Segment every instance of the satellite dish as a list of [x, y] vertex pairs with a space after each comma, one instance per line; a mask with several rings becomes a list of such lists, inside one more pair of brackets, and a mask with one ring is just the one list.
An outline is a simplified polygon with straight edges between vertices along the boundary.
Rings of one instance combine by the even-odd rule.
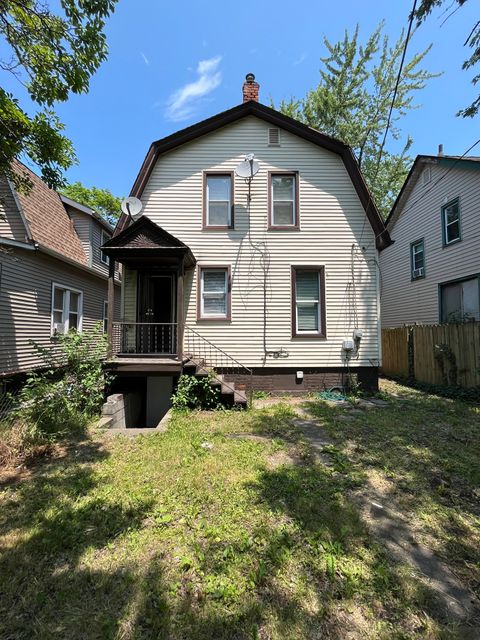
[[143, 207], [142, 202], [136, 197], [131, 196], [124, 199], [121, 203], [121, 208], [124, 213], [133, 218], [141, 212]]
[[254, 154], [252, 153], [245, 156], [245, 160], [238, 165], [235, 170], [235, 173], [238, 177], [246, 179], [252, 179], [258, 173], [259, 169], [259, 163], [254, 160]]

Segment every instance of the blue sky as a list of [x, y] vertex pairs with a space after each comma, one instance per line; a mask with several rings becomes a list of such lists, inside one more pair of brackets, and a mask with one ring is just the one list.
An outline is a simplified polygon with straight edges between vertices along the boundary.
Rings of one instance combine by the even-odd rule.
[[[200, 2], [170, 2], [147, 0], [120, 0], [107, 28], [110, 51], [108, 60], [94, 77], [88, 94], [74, 97], [56, 108], [75, 147], [80, 162], [67, 173], [69, 181], [81, 180], [85, 184], [108, 188], [118, 195], [128, 194], [149, 145], [153, 141], [241, 102], [241, 88], [246, 72], [254, 72], [260, 84], [260, 101], [267, 104], [292, 96], [301, 97], [319, 81], [320, 56], [324, 55], [323, 35], [334, 42], [342, 37], [345, 29], [353, 30], [358, 21], [363, 36], [369, 36], [380, 20], [385, 19], [385, 31], [394, 39], [407, 24], [411, 0], [338, 0], [334, 3], [316, 0], [300, 0], [288, 9], [280, 0], [244, 0], [228, 3], [211, 0]], [[470, 54], [463, 44], [477, 18], [477, 2], [471, 0], [442, 25], [445, 16], [438, 10], [416, 32], [409, 48], [409, 54], [434, 44], [423, 65], [431, 71], [444, 73], [429, 84], [416, 98], [422, 107], [410, 113], [402, 122], [403, 133], [414, 137], [413, 153], [436, 153], [438, 143], [443, 142], [445, 153], [460, 154], [478, 137], [480, 118], [467, 120], [455, 117], [456, 110], [472, 102], [476, 90], [470, 82], [473, 73], [461, 71], [461, 63]], [[9, 78], [2, 78], [4, 86], [23, 98], [21, 87]]]

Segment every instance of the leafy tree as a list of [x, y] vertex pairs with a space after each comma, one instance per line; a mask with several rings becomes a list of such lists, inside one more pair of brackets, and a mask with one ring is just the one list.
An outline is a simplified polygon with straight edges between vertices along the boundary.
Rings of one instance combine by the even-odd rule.
[[63, 133], [64, 127], [52, 108], [55, 103], [66, 101], [71, 93], [80, 93], [88, 91], [90, 79], [107, 56], [106, 38], [103, 31], [106, 19], [113, 11], [117, 0], [60, 0], [58, 12], [52, 12], [45, 0], [0, 0], [0, 36], [3, 40], [2, 52], [6, 52], [0, 59], [0, 69], [15, 76], [26, 89], [31, 99], [40, 109], [31, 116], [14, 95], [0, 87], [0, 172], [9, 176], [19, 188], [29, 186], [27, 175], [20, 175], [12, 170], [11, 163], [16, 156], [24, 154], [40, 167], [43, 180], [53, 188], [57, 188], [63, 184], [62, 172], [73, 164], [76, 158], [71, 142]]
[[[469, 46], [473, 51], [470, 57], [463, 62], [462, 69], [466, 70], [470, 69], [480, 61], [480, 19], [474, 25], [464, 43], [464, 46]], [[441, 6], [445, 0], [421, 0], [420, 4], [414, 15], [417, 19], [418, 23], [422, 23], [435, 7]], [[457, 114], [463, 117], [473, 117], [478, 114], [480, 107], [480, 94], [469, 106], [459, 111]], [[457, 6], [449, 15], [451, 15], [459, 8], [465, 4], [467, 0], [453, 0], [448, 7], [449, 10], [456, 1]], [[472, 78], [472, 82], [475, 86], [480, 80], [480, 72]]]
[[[387, 124], [405, 43], [404, 31], [392, 47], [387, 36], [382, 36], [383, 21], [362, 46], [359, 41], [359, 25], [351, 37], [347, 31], [342, 41], [332, 44], [324, 37], [324, 42], [328, 52], [327, 57], [321, 58], [320, 83], [300, 100], [292, 99], [280, 102], [280, 111], [350, 145], [356, 156], [364, 176], [381, 213], [386, 216], [406, 176], [411, 160], [407, 153], [413, 141], [409, 136], [400, 152], [382, 150], [382, 141]], [[406, 112], [414, 108], [413, 94], [424, 87], [428, 79], [435, 75], [421, 69], [419, 65], [431, 47], [415, 55], [403, 66], [391, 116], [389, 134], [394, 141], [400, 140], [401, 132], [397, 123]]]
[[107, 189], [101, 189], [94, 186], [89, 188], [84, 186], [81, 182], [76, 182], [64, 187], [61, 191], [62, 194], [94, 210], [98, 213], [105, 219], [113, 225], [118, 218], [120, 213], [121, 198], [115, 196]]

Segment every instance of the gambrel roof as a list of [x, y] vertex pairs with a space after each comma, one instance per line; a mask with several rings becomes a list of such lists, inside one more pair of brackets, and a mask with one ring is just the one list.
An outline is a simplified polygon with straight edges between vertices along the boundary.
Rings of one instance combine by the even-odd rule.
[[[350, 147], [339, 140], [326, 135], [296, 120], [253, 100], [250, 100], [152, 143], [139, 172], [131, 191], [132, 196], [141, 197], [152, 171], [159, 156], [177, 147], [234, 122], [247, 116], [255, 116], [277, 127], [281, 128], [310, 142], [339, 155], [342, 159], [376, 237], [377, 248], [383, 248], [391, 243], [390, 237], [366, 184]], [[128, 225], [128, 217], [124, 214], [120, 219], [115, 233], [119, 233]]]

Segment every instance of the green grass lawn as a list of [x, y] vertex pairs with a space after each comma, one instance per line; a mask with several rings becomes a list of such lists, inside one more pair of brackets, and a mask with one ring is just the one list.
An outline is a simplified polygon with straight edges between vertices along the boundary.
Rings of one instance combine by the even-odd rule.
[[412, 512], [419, 537], [435, 541], [436, 549], [473, 588], [478, 588], [478, 451], [479, 411], [471, 405], [427, 396], [388, 382], [384, 390], [391, 406], [341, 420], [341, 412], [314, 400], [307, 401], [336, 445], [330, 448], [332, 464], [327, 466], [315, 460], [291, 423], [295, 408], [286, 403], [242, 413], [232, 412], [177, 414], [164, 434], [110, 440], [97, 433], [70, 445], [63, 457], [36, 466], [31, 472], [0, 486], [0, 636], [1, 640], [46, 639], [261, 639], [468, 638], [468, 633], [447, 623], [429, 591], [406, 566], [393, 564], [367, 531], [349, 494], [367, 482], [371, 473], [381, 474], [394, 485], [395, 498]]

